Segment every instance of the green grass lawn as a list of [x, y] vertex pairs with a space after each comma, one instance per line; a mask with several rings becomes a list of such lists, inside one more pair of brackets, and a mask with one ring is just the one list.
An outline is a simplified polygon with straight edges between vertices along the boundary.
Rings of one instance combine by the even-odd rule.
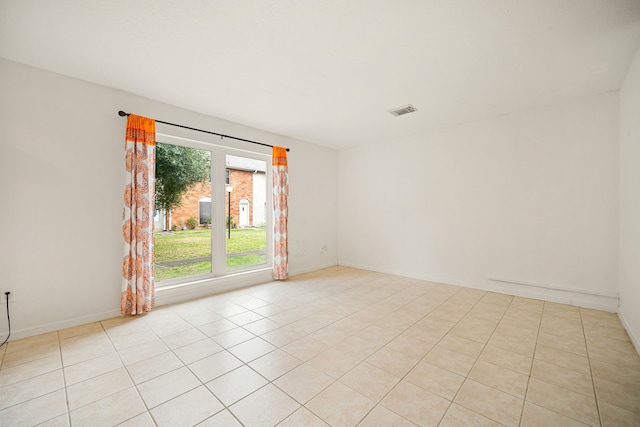
[[[206, 273], [211, 271], [211, 262], [196, 258], [206, 257], [211, 258], [211, 229], [198, 229], [172, 232], [155, 232], [155, 247], [156, 281], [172, 278]], [[266, 252], [266, 227], [255, 228], [231, 229], [231, 239], [225, 239], [227, 243], [227, 268], [236, 269], [252, 265], [266, 263], [266, 254], [251, 254], [233, 255], [239, 253], [253, 251]], [[167, 261], [179, 261], [184, 260], [180, 265], [166, 266], [161, 264]]]
[[160, 262], [193, 258], [211, 255], [211, 229], [190, 230], [171, 232], [155, 232], [155, 261]]
[[184, 265], [169, 267], [167, 267], [156, 264], [155, 271], [155, 278], [156, 282], [172, 278], [189, 276], [198, 274], [202, 274], [211, 272], [211, 262], [197, 262]]

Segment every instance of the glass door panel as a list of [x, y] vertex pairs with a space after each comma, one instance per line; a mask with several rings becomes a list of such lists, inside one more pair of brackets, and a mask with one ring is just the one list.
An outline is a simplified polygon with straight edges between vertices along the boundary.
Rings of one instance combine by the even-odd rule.
[[226, 192], [226, 262], [227, 270], [246, 269], [267, 263], [267, 161], [227, 154], [225, 158], [228, 180], [225, 188]]
[[156, 206], [155, 241], [155, 282], [171, 279], [210, 273], [212, 268], [211, 226], [212, 222], [211, 173], [211, 151], [170, 144], [158, 143], [156, 149]]

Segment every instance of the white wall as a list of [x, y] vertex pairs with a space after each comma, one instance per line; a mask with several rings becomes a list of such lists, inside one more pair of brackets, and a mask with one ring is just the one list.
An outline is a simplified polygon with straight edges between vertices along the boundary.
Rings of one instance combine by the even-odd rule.
[[[341, 151], [339, 158], [340, 194], [339, 263], [345, 265], [613, 311], [617, 308], [618, 212], [617, 93], [609, 93], [554, 106], [461, 125], [429, 133]], [[569, 289], [565, 291], [551, 290], [546, 287]]]
[[[340, 264], [615, 311], [618, 277], [618, 248], [620, 252], [620, 315], [637, 345], [640, 332], [640, 235], [639, 168], [640, 61], [637, 57], [620, 94], [610, 93], [546, 108], [453, 127], [439, 131], [340, 152], [213, 118], [122, 92], [0, 59], [0, 201], [0, 291], [11, 288], [18, 300], [11, 305], [13, 337], [17, 338], [108, 317], [119, 314], [121, 243], [122, 156], [125, 120], [115, 114], [119, 109], [290, 148], [290, 270], [293, 275], [332, 265]], [[618, 100], [620, 104], [620, 213], [618, 209]], [[568, 292], [525, 285], [526, 283], [574, 289]], [[4, 305], [0, 310], [0, 335], [6, 333]], [[525, 283], [513, 284], [494, 281], [489, 278]]]
[[640, 352], [640, 50], [636, 55], [633, 63], [627, 74], [625, 81], [620, 91], [619, 149], [620, 153], [620, 255], [619, 284], [620, 300], [619, 315], [638, 351]]
[[[115, 90], [0, 59], [0, 227], [0, 291], [11, 288], [17, 300], [11, 305], [12, 337], [17, 338], [119, 315], [121, 258], [123, 249], [121, 235], [124, 133], [126, 120], [116, 114], [120, 110], [267, 143], [289, 147], [290, 207], [290, 253], [300, 253], [297, 242], [305, 243], [306, 253], [290, 259], [290, 270], [292, 274], [337, 264], [337, 152], [332, 150], [199, 114]], [[0, 308], [0, 335], [6, 333], [5, 308]], [[167, 133], [176, 129], [164, 126], [161, 131]], [[257, 146], [246, 144], [240, 147], [255, 150]], [[329, 249], [321, 254], [319, 248], [325, 244]], [[170, 301], [166, 293], [161, 300]], [[235, 286], [227, 281], [223, 286]]]

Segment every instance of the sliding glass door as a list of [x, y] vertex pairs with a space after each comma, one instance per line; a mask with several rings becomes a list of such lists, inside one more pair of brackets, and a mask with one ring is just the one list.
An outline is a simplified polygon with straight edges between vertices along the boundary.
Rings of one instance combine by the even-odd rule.
[[271, 265], [271, 234], [270, 167], [269, 156], [210, 145], [202, 142], [172, 137], [158, 138], [156, 178], [155, 232], [155, 265], [156, 283], [158, 287], [182, 283], [244, 271], [265, 268]]

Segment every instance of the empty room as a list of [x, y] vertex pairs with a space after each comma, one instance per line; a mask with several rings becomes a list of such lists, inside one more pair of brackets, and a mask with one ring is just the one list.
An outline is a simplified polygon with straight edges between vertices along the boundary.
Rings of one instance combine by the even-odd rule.
[[640, 426], [640, 0], [314, 1], [126, 0], [0, 0], [0, 426]]

